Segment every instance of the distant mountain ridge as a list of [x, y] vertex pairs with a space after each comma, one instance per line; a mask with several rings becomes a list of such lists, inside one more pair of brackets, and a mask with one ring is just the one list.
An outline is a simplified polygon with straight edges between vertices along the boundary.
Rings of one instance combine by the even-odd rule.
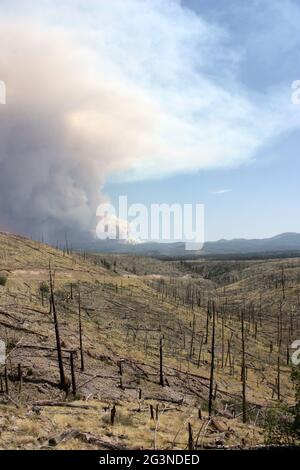
[[103, 240], [105, 241], [96, 240], [91, 243], [84, 243], [84, 245], [77, 248], [93, 251], [111, 253], [125, 253], [149, 256], [187, 256], [188, 254], [201, 256], [210, 255], [239, 255], [248, 254], [271, 253], [300, 252], [300, 233], [286, 232], [269, 238], [257, 239], [230, 239], [232, 240], [221, 239], [217, 241], [209, 241], [204, 243], [202, 250], [197, 252], [191, 251], [186, 251], [184, 242], [165, 243], [153, 242], [149, 242], [134, 244], [123, 243], [116, 240]]
[[251, 253], [270, 252], [296, 251], [300, 250], [300, 233], [289, 232], [277, 235], [273, 237], [261, 239], [243, 239], [221, 240], [213, 242], [205, 242], [203, 252], [208, 253], [220, 253], [224, 254], [235, 253]]

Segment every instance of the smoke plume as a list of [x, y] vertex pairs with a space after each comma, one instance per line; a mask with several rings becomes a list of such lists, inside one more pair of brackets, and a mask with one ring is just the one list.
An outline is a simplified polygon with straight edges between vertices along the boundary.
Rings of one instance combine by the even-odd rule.
[[[282, 108], [278, 119], [277, 105], [267, 97], [259, 97], [259, 106], [231, 76], [230, 70], [236, 68], [237, 57], [226, 53], [226, 32], [208, 23], [174, 0], [61, 1], [10, 1], [2, 1], [0, 8], [0, 77], [7, 85], [7, 105], [0, 105], [0, 230], [10, 230], [41, 237], [55, 238], [55, 233], [68, 231], [69, 237], [95, 228], [95, 215], [98, 204], [105, 199], [101, 191], [107, 175], [122, 175], [127, 178], [161, 177], [177, 172], [229, 166], [246, 161], [267, 141], [287, 126], [286, 115]], [[220, 69], [228, 71], [223, 84], [218, 74]]]

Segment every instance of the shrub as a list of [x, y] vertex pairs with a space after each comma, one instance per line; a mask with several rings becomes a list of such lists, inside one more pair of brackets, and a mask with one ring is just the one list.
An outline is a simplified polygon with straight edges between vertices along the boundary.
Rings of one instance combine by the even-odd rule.
[[295, 444], [296, 436], [294, 432], [293, 425], [294, 418], [293, 417], [292, 409], [289, 408], [285, 405], [281, 404], [277, 406], [268, 410], [266, 414], [265, 425], [265, 440], [266, 444], [283, 445], [290, 445]]
[[292, 370], [291, 378], [295, 386], [296, 392], [295, 396], [296, 400], [296, 405], [291, 407], [280, 403], [279, 405], [267, 411], [265, 423], [265, 440], [267, 444], [288, 445], [298, 445], [300, 440], [300, 368], [295, 366]]
[[0, 275], [0, 286], [5, 286], [7, 281], [7, 277], [3, 275]]
[[46, 295], [49, 294], [49, 287], [47, 283], [43, 281], [43, 282], [40, 283], [39, 287], [39, 291], [42, 295]]
[[39, 291], [41, 295], [42, 300], [42, 304], [44, 307], [44, 297], [48, 295], [49, 295], [50, 290], [48, 284], [44, 281], [42, 281], [39, 285]]

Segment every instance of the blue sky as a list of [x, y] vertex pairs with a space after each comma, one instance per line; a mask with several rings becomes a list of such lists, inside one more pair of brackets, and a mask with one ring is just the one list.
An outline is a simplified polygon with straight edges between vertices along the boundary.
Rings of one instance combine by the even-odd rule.
[[[120, 183], [111, 180], [105, 186], [105, 190], [116, 203], [118, 194], [128, 194], [130, 202], [144, 202], [148, 205], [152, 202], [203, 202], [205, 206], [205, 235], [208, 240], [223, 238], [245, 237], [249, 238], [270, 236], [287, 231], [300, 231], [300, 222], [298, 214], [300, 200], [299, 189], [300, 163], [299, 159], [300, 139], [300, 114], [298, 114], [299, 128], [295, 125], [283, 132], [273, 136], [252, 153], [247, 161], [221, 168], [201, 169], [190, 172], [183, 171], [176, 175], [157, 179]], [[208, 22], [224, 30], [225, 38], [225, 54], [237, 55], [235, 64], [229, 69], [235, 80], [250, 93], [267, 94], [277, 93], [280, 88], [286, 95], [286, 106], [290, 106], [291, 83], [300, 77], [300, 37], [299, 33], [300, 15], [300, 5], [296, 2], [225, 0], [227, 1], [197, 0], [187, 0], [182, 3]], [[222, 66], [218, 65], [218, 72], [222, 81]], [[293, 109], [291, 104], [290, 114], [299, 112]], [[216, 135], [216, 139], [222, 140], [222, 136]], [[206, 73], [214, 75], [215, 70]], [[225, 77], [228, 71], [224, 70]]]

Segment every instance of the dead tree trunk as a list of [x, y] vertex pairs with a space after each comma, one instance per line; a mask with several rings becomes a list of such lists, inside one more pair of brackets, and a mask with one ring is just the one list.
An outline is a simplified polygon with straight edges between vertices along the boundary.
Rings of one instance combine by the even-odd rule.
[[72, 390], [73, 396], [76, 396], [76, 390], [77, 392], [76, 385], [75, 373], [74, 366], [74, 351], [71, 351], [70, 354], [70, 360], [71, 374], [72, 386]]
[[230, 339], [227, 340], [227, 353], [225, 361], [225, 368], [227, 365], [227, 361], [229, 361], [229, 365], [230, 369], [232, 365], [231, 356], [231, 344], [233, 336], [233, 335], [232, 331], [231, 334]]
[[221, 363], [223, 369], [224, 366], [224, 313], [223, 311], [222, 318], [222, 344], [221, 359]]
[[53, 316], [54, 325], [55, 331], [56, 341], [58, 360], [58, 364], [60, 376], [60, 386], [63, 390], [66, 386], [66, 381], [64, 371], [62, 356], [60, 337], [59, 327], [56, 308], [54, 294], [53, 275], [52, 277], [51, 267], [49, 263], [49, 272], [50, 290], [50, 294], [51, 308]]
[[21, 393], [22, 387], [22, 368], [20, 362], [18, 365], [18, 372], [19, 388], [19, 394]]
[[246, 375], [245, 354], [245, 344], [244, 323], [244, 310], [242, 310], [241, 321], [242, 344], [242, 409], [243, 423], [246, 423], [247, 419], [246, 404]]
[[154, 411], [153, 406], [154, 405], [150, 404], [150, 417], [154, 422]]
[[4, 371], [5, 387], [5, 392], [8, 396], [9, 394], [9, 390], [8, 379], [7, 366], [5, 363]]
[[284, 267], [282, 267], [281, 276], [282, 292], [282, 298], [284, 301], [285, 297], [285, 276]]
[[282, 335], [282, 302], [280, 302], [280, 305], [278, 317], [278, 321], [277, 344], [278, 348], [277, 361], [277, 396], [278, 402], [281, 398], [281, 389], [280, 384], [281, 386], [280, 367], [280, 357], [281, 353]]
[[210, 302], [208, 302], [207, 309], [206, 326], [205, 345], [206, 344], [208, 343], [208, 335], [209, 325], [210, 309]]
[[118, 364], [119, 366], [119, 375], [120, 383], [119, 385], [122, 390], [123, 390], [123, 362], [121, 359]]
[[114, 404], [111, 410], [111, 414], [110, 417], [111, 425], [113, 426], [115, 421], [116, 411], [116, 407]]
[[81, 311], [81, 299], [80, 288], [79, 286], [78, 293], [78, 317], [79, 335], [79, 343], [80, 349], [81, 367], [81, 371], [84, 371], [84, 362], [83, 345], [82, 330]]
[[278, 401], [280, 401], [281, 397], [280, 380], [281, 382], [280, 373], [280, 350], [278, 351], [277, 364], [277, 397]]
[[213, 308], [212, 329], [212, 333], [211, 352], [211, 356], [210, 377], [209, 395], [208, 408], [208, 413], [210, 417], [212, 414], [213, 391], [214, 383], [214, 369], [215, 349], [215, 305], [213, 301]]
[[192, 332], [190, 348], [190, 360], [192, 359], [193, 355], [193, 348], [195, 332], [196, 317], [194, 312], [193, 315], [193, 319], [192, 328]]
[[163, 367], [163, 340], [161, 336], [160, 338], [160, 379], [159, 384], [162, 386], [164, 386]]
[[203, 343], [203, 336], [201, 336], [200, 346], [199, 348], [199, 352], [197, 366], [199, 369], [201, 360], [201, 355]]
[[193, 450], [194, 448], [193, 436], [192, 427], [190, 423], [188, 423], [188, 448], [189, 450]]

